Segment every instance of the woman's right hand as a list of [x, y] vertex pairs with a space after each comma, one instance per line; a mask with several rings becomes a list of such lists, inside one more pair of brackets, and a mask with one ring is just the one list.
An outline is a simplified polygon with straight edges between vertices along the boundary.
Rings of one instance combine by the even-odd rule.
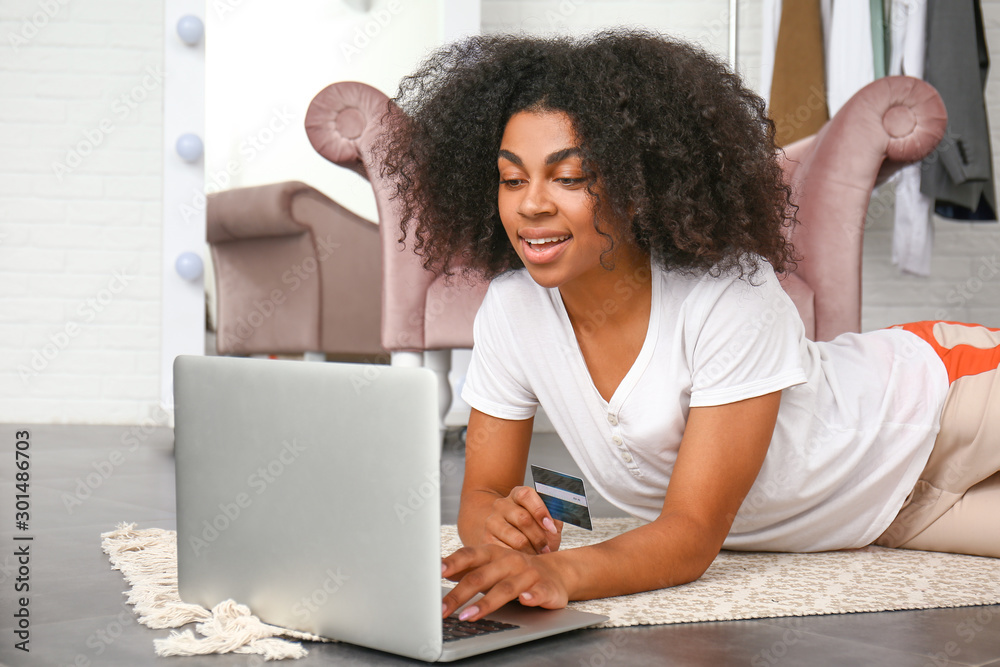
[[517, 486], [505, 497], [499, 497], [493, 502], [491, 510], [485, 521], [483, 537], [483, 544], [494, 544], [529, 554], [541, 554], [558, 550], [561, 541], [562, 522], [553, 520], [539, 495], [534, 489], [524, 486]]

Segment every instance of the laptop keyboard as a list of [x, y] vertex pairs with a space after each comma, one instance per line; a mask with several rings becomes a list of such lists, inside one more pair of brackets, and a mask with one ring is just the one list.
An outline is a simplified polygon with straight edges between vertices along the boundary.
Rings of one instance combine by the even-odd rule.
[[443, 634], [444, 642], [453, 641], [469, 637], [491, 634], [521, 627], [517, 625], [484, 619], [472, 622], [459, 620], [458, 616], [452, 615], [443, 620]]

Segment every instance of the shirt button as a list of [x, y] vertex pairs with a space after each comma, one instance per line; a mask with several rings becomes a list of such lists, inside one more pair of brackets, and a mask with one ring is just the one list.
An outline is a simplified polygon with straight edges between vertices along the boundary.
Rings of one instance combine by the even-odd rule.
[[612, 440], [615, 445], [620, 446], [623, 444], [623, 440], [620, 436], [616, 435], [614, 436], [613, 436]]
[[617, 417], [613, 414], [609, 413], [607, 417], [609, 423], [613, 426], [617, 425], [618, 421]]
[[633, 459], [632, 455], [628, 452], [623, 452], [621, 456], [622, 456], [623, 461], [627, 463], [631, 463]]

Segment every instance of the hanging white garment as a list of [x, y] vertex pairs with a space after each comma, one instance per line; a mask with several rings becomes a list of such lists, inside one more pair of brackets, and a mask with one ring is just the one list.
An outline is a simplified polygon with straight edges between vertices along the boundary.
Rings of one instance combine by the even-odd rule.
[[890, 19], [890, 44], [889, 75], [903, 74], [917, 78], [923, 79], [926, 42], [926, 0], [892, 0]]
[[761, 48], [760, 93], [766, 103], [770, 104], [770, 95], [773, 76], [776, 49], [782, 8], [782, 0], [763, 0], [762, 5]]
[[857, 91], [874, 80], [874, 56], [871, 38], [871, 15], [870, 0], [836, 0], [832, 7], [826, 54], [827, 92], [829, 113], [831, 118]]
[[922, 276], [929, 276], [933, 242], [933, 222], [932, 217], [933, 199], [920, 192], [920, 163], [904, 167], [895, 175], [895, 204], [892, 249], [892, 262], [902, 271]]
[[[896, 192], [892, 252], [892, 262], [902, 271], [923, 276], [929, 275], [933, 241], [932, 198], [920, 193], [921, 168], [919, 163], [904, 167], [894, 178]], [[926, 38], [926, 0], [892, 0], [890, 24], [891, 49], [889, 63], [889, 75], [903, 74], [923, 79]]]

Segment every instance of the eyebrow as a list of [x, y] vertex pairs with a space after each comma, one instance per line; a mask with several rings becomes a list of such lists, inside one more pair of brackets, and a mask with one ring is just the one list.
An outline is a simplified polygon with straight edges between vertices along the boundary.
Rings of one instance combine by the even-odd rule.
[[[546, 156], [545, 161], [546, 165], [554, 164], [562, 161], [569, 157], [582, 155], [579, 147], [571, 147], [556, 151]], [[504, 149], [499, 149], [498, 157], [503, 158], [519, 166], [524, 167], [523, 162], [520, 157], [513, 153]]]

